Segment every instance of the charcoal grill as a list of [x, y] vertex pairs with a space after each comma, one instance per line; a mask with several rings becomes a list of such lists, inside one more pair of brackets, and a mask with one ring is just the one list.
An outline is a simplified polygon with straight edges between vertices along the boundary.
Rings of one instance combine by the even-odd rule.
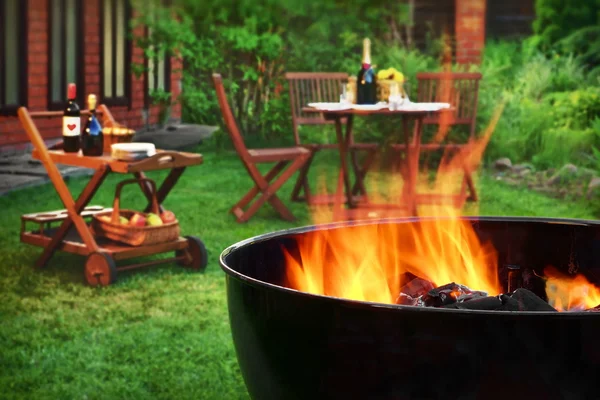
[[[400, 224], [427, 223], [426, 219], [396, 219], [362, 223], [313, 226], [272, 233], [245, 240], [226, 249], [221, 256], [221, 265], [226, 275], [227, 297], [231, 329], [238, 360], [248, 391], [253, 399], [420, 399], [599, 399], [600, 375], [600, 313], [582, 312], [509, 312], [443, 309], [363, 302], [304, 293], [285, 287], [285, 261], [283, 247], [293, 252], [298, 236], [311, 235], [321, 229], [357, 229], [363, 224]], [[600, 223], [593, 221], [537, 218], [463, 217], [471, 223], [480, 239], [492, 241], [498, 252], [499, 265], [527, 265], [535, 269], [551, 264], [565, 273], [581, 272], [592, 282], [600, 284]], [[507, 277], [499, 270], [501, 282], [507, 285]]]

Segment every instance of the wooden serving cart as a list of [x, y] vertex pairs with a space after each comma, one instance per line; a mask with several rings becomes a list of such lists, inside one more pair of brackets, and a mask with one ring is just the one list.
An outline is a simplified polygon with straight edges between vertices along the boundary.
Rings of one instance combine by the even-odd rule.
[[[203, 160], [202, 155], [198, 154], [157, 150], [156, 155], [137, 161], [128, 162], [114, 159], [108, 153], [98, 157], [84, 156], [80, 153], [66, 153], [59, 147], [48, 149], [33, 120], [35, 118], [56, 118], [62, 116], [62, 112], [29, 112], [27, 108], [21, 107], [18, 111], [19, 118], [34, 148], [32, 156], [42, 162], [65, 208], [64, 210], [29, 214], [21, 216], [21, 242], [45, 248], [34, 265], [39, 268], [45, 267], [55, 251], [60, 250], [88, 257], [85, 263], [85, 278], [90, 285], [108, 285], [116, 280], [118, 271], [172, 262], [198, 270], [203, 270], [207, 264], [207, 254], [205, 246], [199, 238], [192, 236], [182, 237], [158, 244], [133, 246], [95, 236], [90, 228], [90, 219], [97, 214], [105, 214], [112, 210], [99, 206], [87, 206], [109, 173], [133, 174], [148, 202], [146, 213], [154, 208], [153, 203], [158, 204], [159, 212], [163, 211], [162, 203], [187, 167], [201, 164]], [[95, 171], [91, 179], [75, 201], [56, 165], [61, 164], [91, 169]], [[116, 261], [170, 252], [176, 252], [174, 257], [116, 267]], [[144, 172], [165, 169], [171, 170], [160, 187], [154, 191]], [[101, 104], [97, 112], [102, 115], [104, 124], [116, 124], [108, 108]], [[37, 224], [35, 229], [28, 229], [28, 224]], [[90, 111], [84, 110], [81, 115], [88, 115]]]

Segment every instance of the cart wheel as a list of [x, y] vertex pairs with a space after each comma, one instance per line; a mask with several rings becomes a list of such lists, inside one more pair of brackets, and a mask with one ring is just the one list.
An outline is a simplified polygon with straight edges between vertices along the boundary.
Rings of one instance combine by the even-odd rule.
[[107, 286], [116, 281], [117, 271], [114, 260], [107, 254], [98, 252], [94, 252], [88, 256], [85, 265], [85, 274], [87, 282], [92, 286]]
[[185, 249], [176, 251], [176, 257], [185, 256], [184, 260], [178, 260], [178, 264], [196, 270], [204, 270], [208, 263], [208, 256], [206, 248], [203, 242], [198, 238], [194, 236], [186, 236], [188, 247]]

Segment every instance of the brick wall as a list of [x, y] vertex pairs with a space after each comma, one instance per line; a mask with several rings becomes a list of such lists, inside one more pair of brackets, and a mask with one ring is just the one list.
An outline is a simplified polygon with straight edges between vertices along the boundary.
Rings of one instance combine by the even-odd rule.
[[[28, 101], [27, 107], [33, 111], [46, 110], [48, 97], [48, 0], [29, 0], [27, 13], [28, 33], [27, 39], [28, 53]], [[84, 75], [85, 87], [77, 90], [82, 90], [86, 93], [95, 93], [100, 94], [100, 31], [99, 0], [87, 0], [82, 2], [83, 6], [85, 43], [84, 52]], [[114, 107], [110, 108], [116, 120], [134, 129], [140, 128], [144, 122], [142, 113], [144, 105], [145, 82], [143, 76], [138, 79], [132, 73], [131, 82], [131, 107]], [[0, 152], [28, 147], [28, 139], [19, 122], [17, 117], [0, 117]], [[42, 135], [46, 140], [61, 137], [60, 119], [51, 119], [45, 120], [37, 119], [36, 123]], [[181, 74], [181, 63], [179, 59], [172, 58], [171, 89], [175, 99], [179, 94]], [[132, 63], [143, 63], [143, 51], [133, 45], [132, 54]], [[156, 123], [159, 111], [157, 106], [153, 106], [149, 111], [150, 116], [149, 123]], [[180, 118], [182, 108], [178, 105], [172, 108], [171, 114], [172, 118]], [[141, 26], [133, 34], [140, 35], [144, 33]]]
[[485, 42], [485, 34], [486, 0], [456, 0], [455, 7], [456, 61], [461, 64], [480, 63]]

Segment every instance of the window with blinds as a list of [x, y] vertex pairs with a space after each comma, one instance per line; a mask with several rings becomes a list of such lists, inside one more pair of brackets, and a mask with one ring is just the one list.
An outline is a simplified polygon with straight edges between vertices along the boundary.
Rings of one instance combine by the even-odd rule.
[[26, 106], [27, 98], [27, 0], [0, 0], [0, 61], [0, 96], [0, 114], [7, 115], [15, 115], [19, 106]]
[[131, 56], [130, 52], [131, 44], [129, 37], [129, 19], [131, 11], [129, 1], [125, 0], [100, 0], [101, 4], [101, 78], [102, 102], [108, 105], [129, 105], [131, 78], [130, 70]]
[[49, 0], [49, 38], [48, 55], [49, 77], [48, 103], [50, 109], [62, 109], [66, 100], [67, 83], [77, 83], [77, 100], [81, 107], [84, 107], [83, 100], [85, 96], [85, 91], [83, 79], [83, 68], [84, 64], [83, 53], [83, 27], [82, 2], [77, 0]]

